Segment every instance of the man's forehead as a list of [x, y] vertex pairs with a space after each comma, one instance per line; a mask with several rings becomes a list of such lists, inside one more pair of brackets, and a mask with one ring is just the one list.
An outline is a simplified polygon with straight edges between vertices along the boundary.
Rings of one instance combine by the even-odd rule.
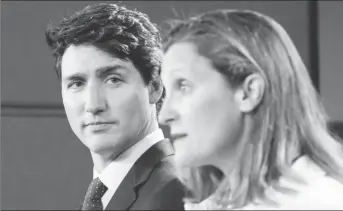
[[77, 46], [73, 45], [73, 46], [68, 47], [65, 53], [62, 58], [61, 63], [61, 71], [65, 74], [73, 74], [77, 72], [95, 72], [100, 69], [106, 67], [112, 66], [116, 69], [124, 69], [131, 70], [136, 69], [130, 60], [126, 60], [113, 56], [106, 52], [99, 49], [94, 46], [90, 45], [81, 45]]
[[83, 44], [81, 45], [70, 45], [65, 51], [63, 55], [61, 60], [62, 64], [67, 64], [81, 62], [91, 63], [94, 62], [104, 62], [109, 61], [117, 59], [108, 53], [90, 44]]

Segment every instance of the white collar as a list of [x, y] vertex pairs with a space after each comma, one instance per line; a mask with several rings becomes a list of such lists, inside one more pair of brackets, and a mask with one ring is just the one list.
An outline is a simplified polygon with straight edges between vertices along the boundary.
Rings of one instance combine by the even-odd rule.
[[106, 186], [110, 190], [115, 192], [118, 187], [129, 171], [142, 154], [146, 151], [152, 146], [165, 138], [161, 129], [158, 129], [148, 135], [140, 141], [139, 141], [128, 149], [115, 159], [99, 174], [93, 167], [93, 178], [99, 177], [99, 178]]

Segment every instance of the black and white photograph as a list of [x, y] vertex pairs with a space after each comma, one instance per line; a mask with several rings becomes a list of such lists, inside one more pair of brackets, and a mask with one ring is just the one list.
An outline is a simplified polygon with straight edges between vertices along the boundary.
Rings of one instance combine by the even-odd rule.
[[343, 1], [308, 0], [266, 1], [250, 0], [194, 1], [190, 0], [176, 1], [36, 1], [2, 0], [1, 5], [1, 73], [1, 195], [0, 210], [343, 210]]

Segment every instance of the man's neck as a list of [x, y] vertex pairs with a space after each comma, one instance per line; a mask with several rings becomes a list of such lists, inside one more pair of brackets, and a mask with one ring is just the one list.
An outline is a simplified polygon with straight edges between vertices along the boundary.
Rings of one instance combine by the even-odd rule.
[[100, 173], [109, 165], [112, 160], [112, 154], [105, 154], [95, 153], [91, 152], [91, 154], [93, 162], [94, 167], [97, 172]]
[[113, 150], [106, 152], [97, 153], [91, 152], [91, 154], [95, 170], [99, 173], [101, 173], [107, 166], [109, 164], [121, 154], [129, 148], [136, 144], [136, 143], [140, 141], [145, 137], [151, 133], [155, 131], [159, 128], [158, 124], [156, 120], [152, 121], [151, 121], [144, 127], [143, 128], [141, 134], [140, 132], [138, 137], [137, 135], [137, 141], [133, 142], [133, 144], [123, 151], [119, 152], [113, 152]]

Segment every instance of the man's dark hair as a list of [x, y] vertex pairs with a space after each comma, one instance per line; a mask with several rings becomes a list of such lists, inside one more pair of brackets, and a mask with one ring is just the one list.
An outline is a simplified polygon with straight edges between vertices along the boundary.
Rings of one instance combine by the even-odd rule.
[[58, 25], [54, 26], [50, 25], [46, 30], [45, 35], [47, 43], [52, 50], [55, 61], [54, 65], [59, 79], [61, 78], [61, 62], [64, 52], [70, 45], [91, 44], [100, 49], [118, 58], [131, 61], [140, 73], [146, 84], [153, 82], [155, 77], [160, 74], [161, 58], [161, 39], [159, 31], [156, 25], [151, 22], [146, 14], [135, 10], [128, 10], [125, 6], [113, 4], [101, 3], [100, 4], [90, 5], [79, 11], [69, 17], [65, 17]]

